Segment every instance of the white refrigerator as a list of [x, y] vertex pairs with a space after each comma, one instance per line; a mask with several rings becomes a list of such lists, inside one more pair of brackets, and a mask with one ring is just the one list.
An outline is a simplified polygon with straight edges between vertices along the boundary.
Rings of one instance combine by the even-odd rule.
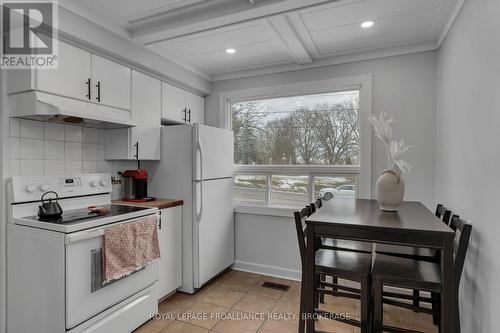
[[197, 124], [184, 124], [186, 125], [162, 126], [162, 146], [161, 163], [148, 162], [146, 169], [150, 175], [149, 194], [157, 197], [183, 199], [183, 247], [182, 257], [183, 267], [181, 292], [193, 293], [212, 278], [233, 264], [234, 260], [233, 160], [233, 131]]

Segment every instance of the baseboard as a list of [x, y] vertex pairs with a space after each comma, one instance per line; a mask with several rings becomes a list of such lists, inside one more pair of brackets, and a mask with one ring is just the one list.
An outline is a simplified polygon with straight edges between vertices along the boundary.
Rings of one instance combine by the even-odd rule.
[[281, 278], [293, 280], [300, 281], [301, 277], [301, 272], [296, 270], [292, 270], [278, 267], [240, 261], [235, 261], [232, 267], [235, 270], [271, 276]]

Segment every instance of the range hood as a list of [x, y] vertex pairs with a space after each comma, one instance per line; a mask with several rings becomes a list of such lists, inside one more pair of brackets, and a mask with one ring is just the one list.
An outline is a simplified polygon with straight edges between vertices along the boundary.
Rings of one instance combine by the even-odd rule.
[[11, 110], [10, 111], [11, 117], [16, 117], [35, 120], [69, 124], [89, 127], [109, 129], [114, 128], [125, 128], [137, 126], [129, 119], [131, 118], [130, 111], [73, 99], [39, 91], [28, 91], [17, 94], [10, 95]]

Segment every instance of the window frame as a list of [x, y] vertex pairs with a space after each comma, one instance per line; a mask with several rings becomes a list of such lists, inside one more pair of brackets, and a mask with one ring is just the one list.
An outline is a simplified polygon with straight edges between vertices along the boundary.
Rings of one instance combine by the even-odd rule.
[[[359, 165], [355, 166], [337, 165], [234, 165], [235, 175], [267, 175], [266, 203], [262, 206], [273, 206], [270, 201], [271, 175], [296, 175], [309, 176], [309, 198], [312, 203], [314, 193], [313, 188], [314, 176], [356, 176], [356, 198], [372, 198], [371, 165], [371, 144], [372, 132], [371, 127], [367, 120], [372, 111], [372, 74], [314, 81], [308, 81], [296, 83], [228, 91], [219, 93], [219, 126], [231, 130], [232, 126], [232, 114], [230, 103], [232, 102], [285, 97], [304, 95], [330, 93], [358, 90], [360, 95], [360, 110], [359, 114], [360, 126], [360, 144]], [[244, 205], [248, 204], [244, 202], [236, 201]]]

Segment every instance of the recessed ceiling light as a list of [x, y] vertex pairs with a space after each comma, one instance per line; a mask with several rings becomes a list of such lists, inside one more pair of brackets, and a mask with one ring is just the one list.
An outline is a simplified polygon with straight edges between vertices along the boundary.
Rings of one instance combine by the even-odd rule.
[[235, 49], [231, 48], [227, 48], [226, 51], [226, 53], [231, 54], [233, 54], [237, 51]]
[[374, 22], [372, 21], [366, 21], [362, 23], [361, 26], [363, 28], [368, 28], [373, 26], [374, 24]]

